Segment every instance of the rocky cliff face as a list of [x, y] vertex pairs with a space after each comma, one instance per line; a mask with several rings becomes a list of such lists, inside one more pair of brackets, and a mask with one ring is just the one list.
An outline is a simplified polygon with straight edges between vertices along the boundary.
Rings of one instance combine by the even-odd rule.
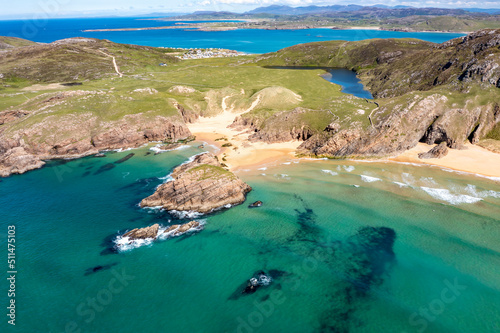
[[430, 144], [445, 142], [451, 148], [459, 148], [469, 139], [473, 144], [491, 130], [495, 124], [500, 121], [500, 112], [497, 104], [491, 103], [481, 106], [475, 106], [468, 102], [463, 108], [449, 108], [449, 100], [446, 96], [439, 94], [434, 94], [425, 97], [416, 93], [409, 100], [399, 101], [394, 101], [376, 109], [372, 116], [372, 125], [367, 128], [352, 126], [346, 129], [337, 128], [332, 131], [328, 126], [323, 133], [315, 135], [301, 145], [299, 149], [302, 153], [323, 156], [345, 157], [354, 156], [383, 156], [398, 153], [414, 147], [419, 142]]
[[244, 202], [246, 193], [251, 192], [251, 187], [244, 182], [232, 173], [222, 168], [216, 157], [211, 154], [207, 153], [196, 156], [193, 161], [182, 165], [176, 168], [171, 175], [174, 180], [166, 183], [159, 186], [154, 194], [144, 199], [140, 203], [141, 207], [162, 207], [168, 211], [189, 211], [201, 213], [209, 213], [217, 209], [230, 205], [236, 205]]
[[248, 129], [251, 133], [248, 139], [253, 142], [258, 141], [269, 143], [284, 142], [296, 140], [304, 141], [310, 138], [315, 132], [307, 122], [300, 120], [301, 115], [305, 114], [307, 110], [300, 108], [296, 108], [295, 110], [280, 112], [272, 116], [264, 122], [262, 119], [254, 118], [250, 115], [246, 115], [238, 116], [230, 126], [231, 127], [240, 130]]
[[89, 112], [79, 114], [71, 114], [56, 118], [49, 116], [36, 123], [16, 128], [15, 123], [16, 119], [12, 120], [14, 126], [10, 128], [0, 127], [0, 177], [5, 177], [11, 174], [21, 173], [44, 166], [43, 160], [62, 158], [76, 158], [93, 154], [105, 149], [134, 148], [151, 141], [174, 141], [190, 137], [191, 133], [181, 118], [159, 116], [151, 117], [146, 114], [127, 115], [116, 121], [101, 122]]

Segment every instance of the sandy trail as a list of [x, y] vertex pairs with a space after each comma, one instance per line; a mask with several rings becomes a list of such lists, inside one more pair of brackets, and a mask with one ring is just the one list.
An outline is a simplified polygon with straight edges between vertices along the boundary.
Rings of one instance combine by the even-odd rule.
[[123, 73], [121, 73], [117, 64], [116, 61], [115, 57], [108, 54], [100, 50], [98, 51], [100, 52], [107, 56], [107, 57], [111, 57], [112, 59], [113, 65], [116, 72], [119, 76], [119, 77], [123, 77]]

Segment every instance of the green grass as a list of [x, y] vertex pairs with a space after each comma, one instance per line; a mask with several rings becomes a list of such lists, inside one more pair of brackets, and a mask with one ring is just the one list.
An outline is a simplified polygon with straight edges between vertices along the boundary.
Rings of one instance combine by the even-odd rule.
[[206, 164], [202, 164], [202, 165], [192, 168], [187, 171], [189, 173], [194, 173], [200, 175], [197, 181], [202, 181], [207, 179], [227, 177], [231, 179], [236, 179], [235, 175], [229, 171], [221, 167]]

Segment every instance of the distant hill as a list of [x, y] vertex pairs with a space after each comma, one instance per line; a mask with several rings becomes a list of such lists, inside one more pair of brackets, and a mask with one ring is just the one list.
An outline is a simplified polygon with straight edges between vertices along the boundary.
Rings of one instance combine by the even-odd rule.
[[[372, 6], [348, 5], [314, 6], [297, 7], [274, 5], [264, 7], [260, 7], [245, 13], [246, 14], [264, 14], [287, 15], [323, 14], [329, 13], [344, 12], [387, 12], [387, 16], [391, 15], [398, 16], [423, 15], [453, 15], [464, 14], [466, 10], [462, 9], [430, 8], [419, 8], [408, 6], [404, 6], [400, 5], [396, 6], [390, 6], [380, 4]], [[475, 10], [474, 12], [479, 12], [479, 10]]]
[[269, 6], [257, 8], [251, 11], [246, 12], [246, 14], [260, 14], [267, 13], [265, 14], [288, 15], [295, 15], [312, 14], [330, 12], [355, 11], [363, 8], [363, 6], [357, 5], [348, 5], [316, 6], [297, 7], [274, 5]]
[[37, 45], [37, 43], [27, 40], [15, 37], [8, 37], [0, 36], [0, 50], [5, 49], [9, 49], [26, 46]]

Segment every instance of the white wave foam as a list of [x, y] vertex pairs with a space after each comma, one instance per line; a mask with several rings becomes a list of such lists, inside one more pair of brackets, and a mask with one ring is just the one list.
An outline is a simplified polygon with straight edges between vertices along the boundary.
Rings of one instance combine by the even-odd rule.
[[171, 175], [170, 173], [169, 175], [162, 177], [158, 177], [158, 179], [163, 181], [163, 183], [167, 183], [173, 181], [174, 179]]
[[292, 163], [290, 162], [285, 162], [281, 164], [285, 165], [289, 165]]
[[198, 227], [195, 227], [188, 230], [184, 232], [177, 232], [180, 227], [180, 226], [168, 232], [164, 232], [171, 226], [165, 227], [163, 227], [159, 228], [158, 236], [157, 239], [159, 240], [163, 240], [174, 237], [178, 237], [185, 234], [203, 230], [204, 227], [206, 223], [206, 220], [198, 220], [196, 221], [200, 223]]
[[325, 169], [323, 170], [321, 170], [321, 172], [334, 176], [338, 175], [338, 173], [334, 171]]
[[379, 178], [369, 176], [365, 175], [361, 175], [361, 179], [365, 182], [369, 182], [368, 183], [372, 182], [381, 181], [381, 179]]
[[273, 176], [279, 179], [289, 180], [292, 178], [289, 175], [285, 174], [276, 174]]
[[350, 172], [354, 171], [355, 169], [355, 167], [353, 166], [345, 166], [344, 164], [343, 168], [345, 171]]
[[406, 173], [402, 173], [402, 181], [407, 185], [412, 185], [415, 183], [415, 179], [412, 174]]
[[[143, 209], [147, 211], [149, 213], [155, 213], [160, 212], [164, 210], [163, 206], [155, 206], [153, 207], [144, 207]], [[138, 205], [139, 207], [139, 204]]]
[[359, 185], [353, 184], [352, 186], [356, 187], [354, 188], [358, 188], [361, 186]]
[[434, 188], [430, 188], [422, 186], [421, 189], [423, 190], [432, 197], [439, 200], [447, 202], [453, 205], [461, 204], [466, 203], [475, 203], [480, 201], [483, 199], [476, 197], [472, 196], [463, 194], [453, 194], [447, 189]]
[[409, 187], [409, 185], [407, 184], [395, 181], [393, 183], [398, 185], [400, 188], [405, 187]]
[[203, 214], [195, 211], [184, 211], [171, 210], [169, 213], [180, 219], [192, 219], [197, 218], [203, 216]]
[[261, 176], [266, 176], [266, 174], [265, 173], [261, 173]]
[[261, 167], [263, 168], [259, 168], [256, 170], [263, 171], [267, 170], [267, 167]]
[[169, 238], [181, 236], [181, 235], [197, 231], [201, 231], [206, 223], [206, 220], [198, 220], [199, 226], [190, 229], [185, 232], [178, 232], [179, 227], [166, 233], [165, 231], [171, 226], [160, 226], [157, 233], [156, 238], [136, 239], [131, 240], [129, 237], [117, 236], [114, 241], [115, 247], [119, 252], [123, 252], [127, 251], [144, 246], [148, 246], [152, 244], [156, 240], [164, 240]]
[[491, 197], [496, 198], [500, 198], [500, 192], [494, 191], [495, 190], [490, 190], [478, 191], [476, 186], [474, 185], [468, 184], [464, 190], [472, 196], [482, 198]]
[[152, 244], [154, 240], [153, 238], [141, 239], [137, 239], [131, 240], [127, 237], [118, 236], [114, 241], [116, 249], [120, 252], [128, 251], [138, 247], [147, 246]]
[[155, 146], [150, 148], [149, 150], [153, 151], [156, 153], [160, 153], [172, 151], [177, 150], [182, 150], [192, 147], [188, 145], [182, 145], [178, 147], [171, 149], [161, 149], [159, 148], [165, 144], [159, 144]]
[[429, 185], [437, 185], [437, 182], [431, 177], [421, 177], [420, 180], [422, 182]]

